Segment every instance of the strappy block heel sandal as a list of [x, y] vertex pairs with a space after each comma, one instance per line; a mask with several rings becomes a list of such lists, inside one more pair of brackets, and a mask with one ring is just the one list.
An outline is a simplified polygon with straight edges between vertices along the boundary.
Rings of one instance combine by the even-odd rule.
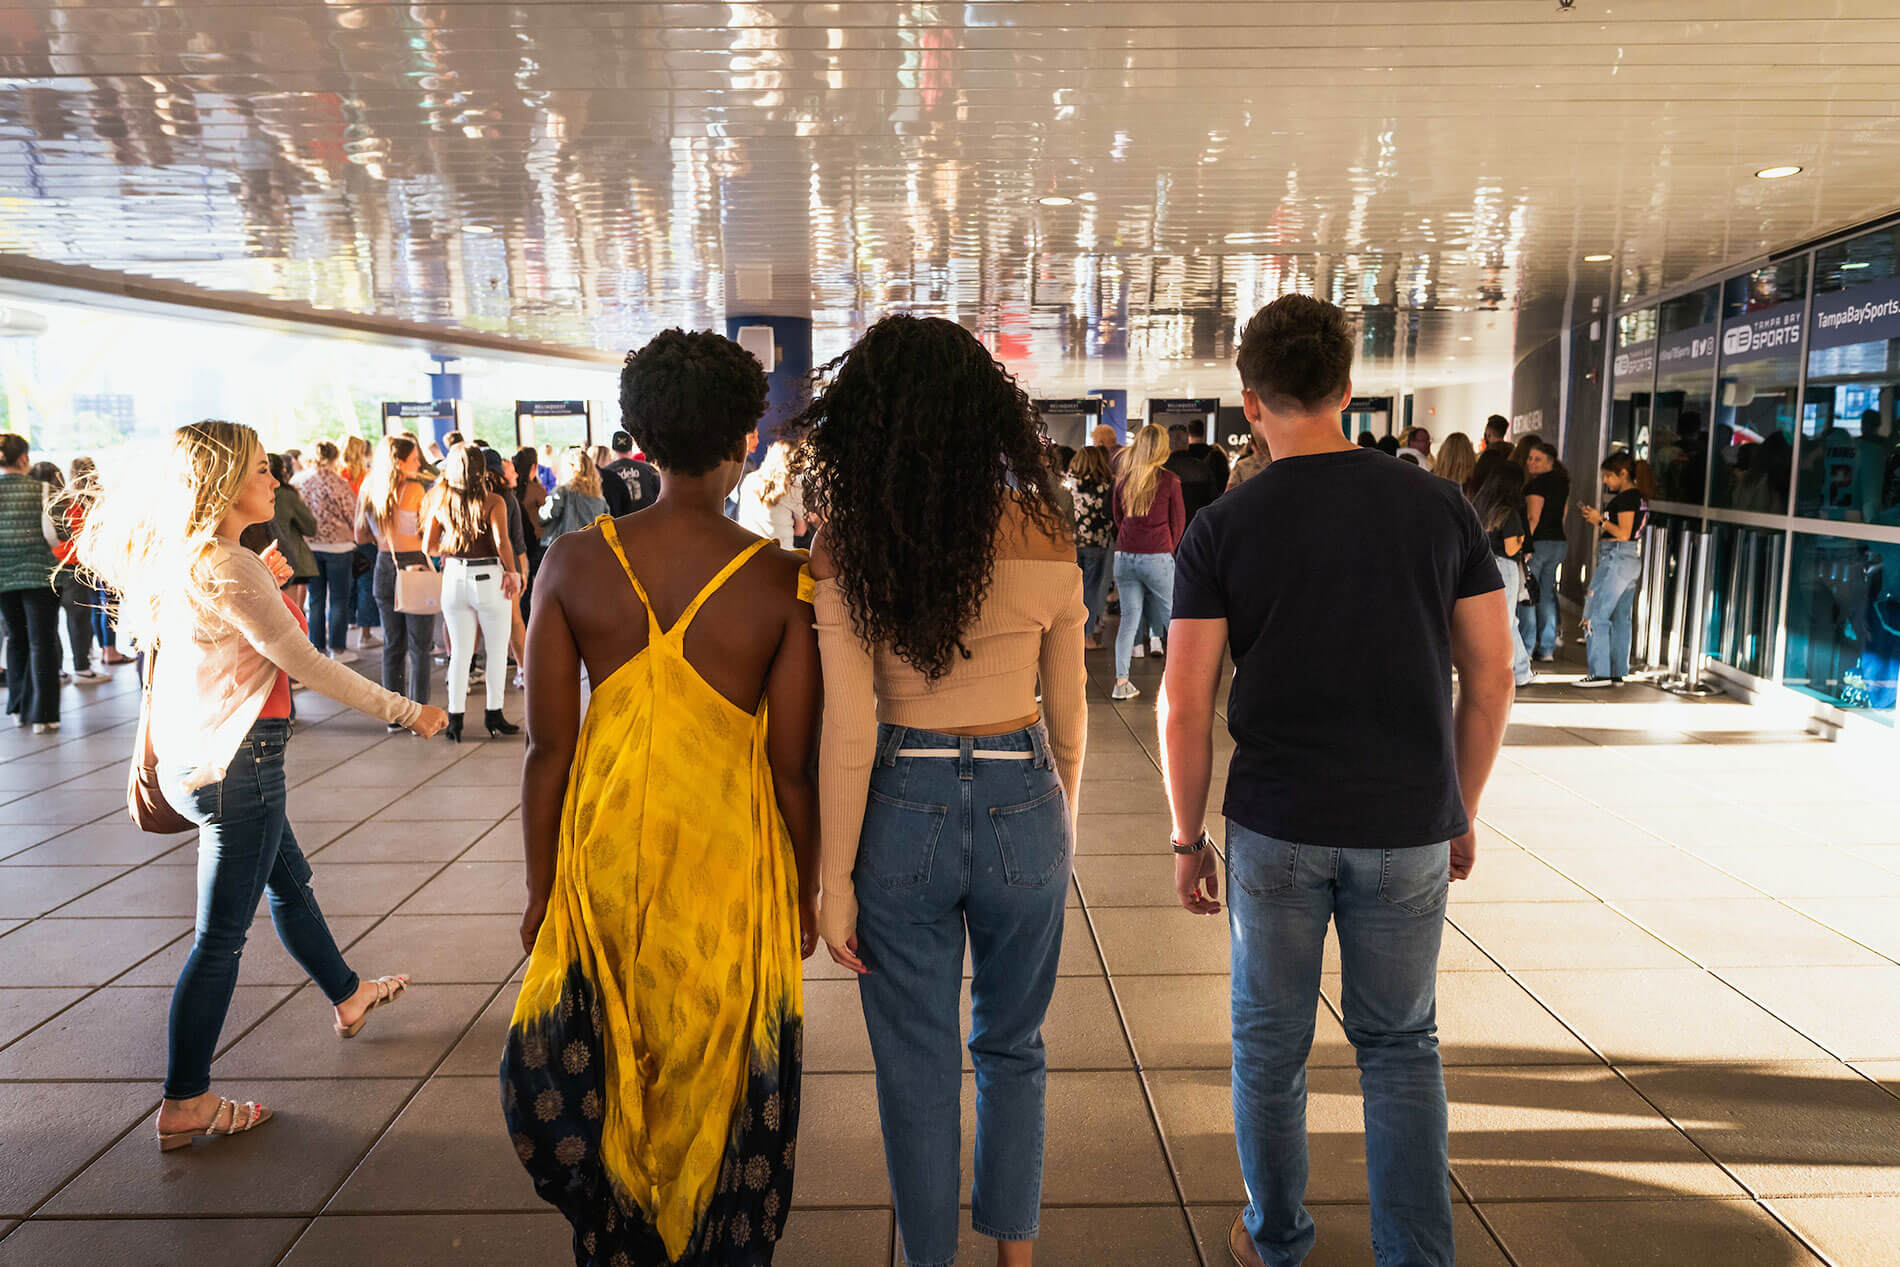
[[[205, 1128], [176, 1132], [157, 1132], [156, 1139], [161, 1152], [169, 1152], [188, 1147], [196, 1137], [228, 1136], [247, 1132], [270, 1120], [273, 1115], [270, 1110], [254, 1102], [246, 1102], [241, 1105], [234, 1101], [221, 1097], [210, 1122]], [[239, 1113], [241, 1108], [244, 1112], [241, 1119]]]
[[381, 1007], [394, 1002], [403, 995], [410, 979], [403, 975], [387, 975], [376, 979], [372, 983], [376, 990], [376, 997], [353, 1024], [346, 1026], [339, 1021], [332, 1026], [339, 1038], [352, 1039], [360, 1033], [371, 1013]]

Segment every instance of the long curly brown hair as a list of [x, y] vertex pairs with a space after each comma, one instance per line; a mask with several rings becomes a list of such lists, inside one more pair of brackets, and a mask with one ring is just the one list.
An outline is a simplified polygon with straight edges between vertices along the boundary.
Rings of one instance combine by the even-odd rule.
[[811, 432], [794, 457], [808, 511], [817, 515], [859, 638], [868, 645], [885, 647], [933, 681], [947, 673], [956, 657], [970, 655], [962, 639], [978, 615], [992, 580], [998, 522], [1012, 498], [1036, 526], [1053, 535], [1063, 531], [1037, 412], [1013, 377], [970, 332], [950, 320], [891, 315], [875, 323], [849, 351], [818, 371], [824, 385], [796, 422]]

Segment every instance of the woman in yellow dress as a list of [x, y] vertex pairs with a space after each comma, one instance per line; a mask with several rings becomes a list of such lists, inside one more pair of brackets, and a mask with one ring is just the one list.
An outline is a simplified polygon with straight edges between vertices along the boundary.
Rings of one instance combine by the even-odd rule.
[[[758, 361], [721, 336], [673, 330], [629, 356], [621, 381], [625, 421], [664, 475], [662, 497], [649, 509], [560, 537], [543, 562], [529, 633], [529, 751], [524, 770], [523, 817], [529, 899], [521, 933], [530, 957], [501, 1069], [502, 1103], [517, 1152], [541, 1195], [574, 1223], [576, 1262], [584, 1267], [768, 1264], [791, 1203], [802, 1045], [801, 961], [814, 947], [816, 800], [813, 767], [821, 685], [803, 557], [756, 538], [722, 516], [767, 396]], [[580, 672], [593, 687], [582, 720]]]

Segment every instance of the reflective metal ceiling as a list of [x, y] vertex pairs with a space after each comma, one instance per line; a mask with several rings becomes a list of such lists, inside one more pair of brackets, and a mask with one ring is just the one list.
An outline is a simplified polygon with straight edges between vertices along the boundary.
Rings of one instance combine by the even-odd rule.
[[[964, 319], [1050, 391], [1105, 379], [1098, 357], [1127, 357], [1148, 380], [1224, 386], [1235, 319], [1294, 286], [1367, 311], [1368, 380], [1401, 366], [1414, 383], [1509, 371], [1514, 312], [1549, 326], [1576, 275], [1584, 292], [1645, 292], [1895, 206], [1900, 134], [1900, 25], [1894, 0], [1575, 0], [1431, 0], [839, 3], [116, 3], [0, 7], [0, 251], [335, 309], [547, 341], [621, 349], [666, 324], [717, 324], [728, 311], [813, 313], [823, 354], [884, 310], [931, 311]], [[1754, 170], [1783, 161], [1807, 168], [1790, 181], [1757, 181]]]

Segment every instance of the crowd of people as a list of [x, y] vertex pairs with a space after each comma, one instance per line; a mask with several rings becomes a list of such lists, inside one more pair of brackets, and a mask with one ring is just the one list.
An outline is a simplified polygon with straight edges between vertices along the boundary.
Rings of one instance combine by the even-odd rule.
[[[1249, 322], [1237, 355], [1252, 443], [1234, 458], [1189, 428], [1098, 429], [1080, 452], [1051, 451], [1026, 393], [965, 328], [945, 320], [888, 316], [822, 372], [810, 406], [758, 453], [765, 373], [749, 353], [714, 333], [666, 332], [626, 359], [620, 431], [605, 451], [500, 450], [453, 432], [427, 448], [413, 433], [270, 454], [247, 426], [202, 421], [176, 431], [162, 467], [113, 483], [81, 460], [60, 492], [15, 435], [0, 436], [0, 604], [8, 634], [9, 706], [26, 726], [57, 727], [60, 603], [87, 613], [67, 637], [140, 656], [155, 789], [200, 840], [198, 936], [174, 990], [159, 1147], [262, 1127], [272, 1110], [213, 1091], [210, 1070], [252, 915], [265, 896], [280, 939], [329, 1000], [344, 1040], [416, 986], [405, 973], [359, 976], [331, 937], [287, 811], [284, 768], [297, 688], [321, 693], [401, 731], [462, 741], [470, 691], [482, 688], [485, 732], [506, 738], [510, 662], [525, 684], [523, 981], [502, 1055], [501, 1117], [538, 1192], [570, 1219], [577, 1264], [766, 1263], [792, 1205], [803, 1028], [801, 962], [820, 946], [859, 982], [898, 1225], [912, 1267], [952, 1263], [958, 1245], [962, 982], [968, 945], [977, 1142], [970, 1218], [1004, 1267], [1030, 1263], [1038, 1227], [1043, 1146], [1044, 1022], [1058, 967], [1087, 741], [1085, 652], [1102, 649], [1115, 588], [1114, 699], [1132, 699], [1131, 660], [1166, 653], [1159, 703], [1176, 897], [1187, 910], [1232, 921], [1235, 1127], [1250, 1200], [1230, 1235], [1239, 1262], [1297, 1262], [1309, 1246], [1300, 1078], [1327, 924], [1339, 927], [1347, 1032], [1361, 1055], [1377, 1238], [1428, 1264], [1452, 1262], [1444, 1097], [1431, 1010], [1446, 887], [1476, 865], [1472, 823], [1516, 683], [1555, 653], [1570, 476], [1542, 440], [1408, 434], [1391, 462], [1341, 433], [1354, 342], [1336, 307], [1289, 295]], [[1646, 508], [1625, 455], [1604, 463], [1603, 543], [1585, 612], [1592, 685], [1627, 673], [1629, 590]], [[1224, 873], [1206, 833], [1216, 692], [1232, 657]], [[429, 703], [436, 658], [446, 664], [446, 709]], [[346, 665], [380, 646], [380, 682]]]

